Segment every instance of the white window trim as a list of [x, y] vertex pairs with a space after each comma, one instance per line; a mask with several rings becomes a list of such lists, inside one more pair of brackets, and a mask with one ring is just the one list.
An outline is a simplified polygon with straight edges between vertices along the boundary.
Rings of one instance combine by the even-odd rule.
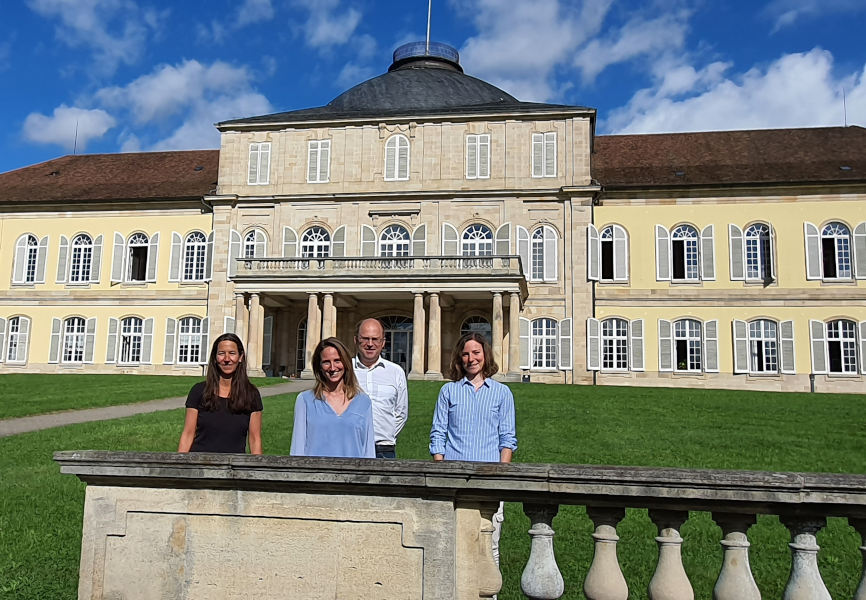
[[[385, 145], [384, 168], [384, 181], [404, 181], [409, 180], [410, 168], [410, 154], [411, 146], [407, 137], [402, 134], [394, 134], [387, 139]], [[400, 177], [400, 161], [401, 149], [405, 149], [405, 168], [406, 176]], [[393, 164], [389, 165], [388, 153], [392, 149], [394, 154]], [[406, 143], [401, 145], [401, 140]], [[388, 147], [393, 144], [393, 148]]]
[[270, 162], [271, 146], [271, 142], [250, 142], [249, 153], [248, 177], [247, 181], [248, 185], [269, 185], [269, 180]]
[[[531, 170], [531, 174], [532, 178], [555, 178], [557, 175], [557, 147], [556, 132], [532, 133]], [[552, 160], [549, 160], [548, 154], [552, 152]], [[540, 152], [536, 152], [537, 145], [540, 146]], [[548, 164], [552, 165], [552, 170], [547, 169]], [[535, 161], [540, 160], [540, 165]]]
[[328, 183], [330, 174], [331, 139], [324, 140], [309, 140], [308, 148], [307, 183]]
[[[466, 179], [490, 179], [490, 134], [468, 134], [466, 137], [466, 168], [465, 173]], [[482, 148], [486, 148], [486, 153], [482, 153]], [[472, 159], [472, 152], [474, 149], [474, 162]]]

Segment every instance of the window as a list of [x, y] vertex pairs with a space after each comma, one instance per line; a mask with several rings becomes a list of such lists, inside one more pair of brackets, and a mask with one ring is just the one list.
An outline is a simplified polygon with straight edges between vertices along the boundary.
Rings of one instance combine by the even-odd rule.
[[314, 226], [305, 231], [301, 237], [301, 258], [324, 258], [330, 256], [330, 234], [322, 227], [318, 226]]
[[89, 235], [81, 234], [72, 239], [72, 249], [69, 276], [68, 281], [74, 283], [89, 282], [94, 249], [92, 239]]
[[532, 321], [531, 326], [531, 368], [535, 368], [552, 369], [556, 368], [556, 354], [557, 334], [556, 321], [548, 318], [540, 318]]
[[756, 223], [748, 227], [744, 231], [734, 224], [729, 224], [730, 272], [732, 280], [741, 280], [767, 283], [775, 280], [774, 250], [775, 242], [775, 232], [771, 225], [763, 223]]
[[851, 279], [852, 273], [851, 238], [849, 229], [840, 222], [827, 224], [822, 231], [821, 238], [822, 270], [825, 279]]
[[270, 150], [272, 145], [268, 142], [263, 142], [250, 144], [249, 160], [248, 185], [263, 185], [269, 183]]
[[629, 321], [621, 318], [613, 317], [600, 321], [591, 317], [587, 321], [587, 370], [620, 371], [644, 371], [644, 348], [643, 319]]
[[135, 233], [129, 239], [127, 247], [127, 264], [126, 281], [145, 281], [147, 277], [148, 253], [149, 241], [146, 235], [142, 233]]
[[776, 322], [770, 319], [757, 319], [750, 322], [733, 320], [734, 346], [734, 373], [764, 374], [795, 373], [793, 321]]
[[701, 341], [701, 323], [691, 318], [674, 322], [674, 354], [675, 358], [674, 371], [700, 371], [702, 366], [701, 353], [702, 346]]
[[177, 357], [178, 364], [198, 364], [206, 361], [206, 357], [203, 354], [202, 349], [206, 342], [203, 337], [202, 324], [202, 320], [195, 317], [187, 317], [180, 319], [179, 326]]
[[623, 319], [614, 318], [601, 321], [602, 333], [602, 370], [626, 370], [628, 367], [628, 322]]
[[674, 321], [659, 320], [659, 372], [670, 371], [685, 373], [718, 372], [718, 323], [715, 319], [703, 322], [695, 319], [686, 318]]
[[673, 228], [670, 233], [663, 225], [656, 225], [656, 257], [657, 281], [695, 282], [715, 279], [715, 265], [713, 233], [714, 229], [713, 225], [706, 226], [699, 234], [696, 228], [687, 224], [682, 224]]
[[623, 282], [628, 281], [628, 237], [625, 229], [618, 225], [608, 225], [599, 231], [594, 225], [588, 225], [587, 230], [588, 257], [587, 264], [587, 278], [590, 280], [608, 282]]
[[816, 374], [855, 374], [859, 371], [866, 375], [866, 367], [863, 360], [866, 353], [866, 321], [860, 322], [858, 335], [858, 325], [855, 321], [846, 319], [836, 319], [825, 323], [817, 320], [810, 320], [810, 334], [812, 350], [812, 372]]
[[305, 355], [306, 351], [307, 319], [305, 317], [299, 324], [297, 332], [296, 355], [296, 372], [299, 374], [306, 368], [306, 357]]
[[532, 177], [556, 177], [556, 132], [549, 132], [547, 133], [536, 133], [532, 134]]
[[[0, 352], [2, 352], [2, 356], [0, 356], [0, 362], [5, 360], [9, 363], [25, 363], [27, 359], [30, 324], [30, 319], [26, 317], [16, 316], [7, 320], [4, 327], [3, 319], [0, 319]], [[2, 339], [5, 332], [5, 347]]]
[[183, 280], [188, 281], [200, 281], [205, 280], [206, 276], [207, 253], [208, 243], [204, 234], [200, 232], [193, 232], [186, 237], [184, 245], [183, 258]]
[[[534, 230], [531, 235], [529, 247], [530, 253], [528, 262], [530, 267], [529, 280], [534, 281], [557, 281], [557, 246], [558, 240], [556, 232], [551, 226], [545, 225]], [[522, 233], [519, 229], [519, 240]]]
[[464, 256], [489, 256], [493, 254], [493, 236], [491, 230], [487, 226], [479, 224], [473, 224], [464, 231], [461, 242], [461, 254]]
[[63, 345], [62, 362], [67, 363], [80, 363], [84, 361], [86, 336], [85, 319], [78, 317], [73, 317], [65, 320], [63, 330]]
[[466, 136], [466, 179], [476, 179], [489, 178], [490, 174], [490, 134], [472, 134]]
[[841, 222], [832, 222], [825, 225], [820, 231], [814, 224], [806, 222], [804, 225], [805, 233], [807, 280], [829, 280], [834, 281], [866, 278], [866, 222], [856, 225], [853, 237], [850, 228]]
[[120, 352], [119, 363], [124, 364], [137, 364], [141, 362], [142, 354], [142, 347], [143, 319], [136, 317], [129, 317], [121, 320], [120, 345]]
[[672, 279], [677, 280], [697, 280], [699, 276], [699, 267], [698, 236], [697, 232], [693, 227], [686, 225], [680, 225], [671, 232]]
[[492, 328], [490, 323], [486, 318], [479, 316], [471, 316], [464, 320], [461, 326], [460, 332], [461, 336], [470, 333], [478, 333], [485, 337], [488, 341], [492, 343]]
[[39, 243], [36, 237], [28, 234], [20, 237], [16, 244], [15, 263], [13, 269], [13, 283], [33, 283], [38, 281], [40, 257], [40, 252]]
[[385, 147], [385, 161], [384, 178], [386, 181], [399, 180], [409, 180], [409, 141], [405, 136], [398, 134], [390, 137], [387, 141]]
[[260, 230], [255, 229], [250, 231], [245, 235], [243, 245], [243, 258], [257, 258], [265, 256], [266, 240], [264, 233]]
[[410, 255], [410, 236], [408, 232], [404, 227], [397, 225], [390, 225], [383, 230], [380, 236], [379, 252], [382, 257], [405, 257]]
[[749, 329], [750, 373], [778, 372], [778, 348], [776, 323], [769, 320], [759, 320], [749, 323]]
[[310, 140], [308, 147], [308, 162], [307, 181], [310, 183], [323, 183], [329, 181], [329, 161], [331, 140]]

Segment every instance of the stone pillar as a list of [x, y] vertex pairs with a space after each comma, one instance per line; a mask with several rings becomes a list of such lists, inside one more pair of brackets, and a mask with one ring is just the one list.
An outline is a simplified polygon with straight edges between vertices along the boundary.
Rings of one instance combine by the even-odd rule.
[[816, 534], [825, 525], [825, 519], [804, 519], [783, 517], [779, 519], [787, 526], [791, 533], [792, 541], [789, 545], [792, 553], [792, 565], [788, 581], [783, 596], [783, 600], [831, 600], [831, 597], [822, 579], [818, 566], [817, 556], [820, 549], [817, 543]]
[[508, 360], [508, 374], [515, 379], [519, 379], [520, 375], [520, 334], [519, 329], [520, 323], [519, 319], [520, 311], [520, 294], [516, 292], [510, 293], [509, 316], [509, 337]]
[[242, 342], [246, 345], [248, 340], [247, 317], [247, 310], [243, 293], [235, 293], [235, 334], [239, 336]]
[[334, 309], [333, 294], [329, 293], [325, 293], [323, 296], [323, 303], [322, 316], [323, 320], [322, 331], [322, 337], [323, 339], [334, 336], [335, 329], [334, 316]]
[[247, 365], [250, 372], [257, 372], [261, 370], [261, 351], [260, 342], [262, 338], [263, 330], [263, 324], [260, 319], [260, 299], [258, 293], [250, 293], [248, 340], [246, 344], [247, 356]]
[[655, 572], [649, 584], [648, 595], [649, 600], [694, 600], [693, 590], [683, 566], [681, 551], [683, 540], [679, 534], [679, 529], [688, 517], [687, 512], [659, 510], [650, 510], [649, 516], [659, 529], [659, 536], [655, 538], [659, 548], [658, 560]]
[[564, 592], [564, 581], [555, 559], [553, 539], [555, 533], [551, 526], [552, 522], [558, 511], [558, 505], [535, 505], [524, 503], [524, 512], [530, 520], [531, 528], [528, 532], [531, 538], [530, 556], [521, 577], [521, 589], [528, 598], [544, 600], [555, 600], [561, 597]]
[[430, 379], [440, 379], [442, 375], [441, 370], [441, 310], [439, 302], [439, 294], [435, 292], [429, 294], [429, 306], [428, 304], [429, 315], [427, 365], [426, 377]]
[[713, 513], [714, 518], [722, 530], [725, 537], [721, 542], [724, 554], [722, 567], [713, 591], [713, 600], [761, 600], [761, 595], [750, 570], [749, 555], [749, 544], [746, 533], [749, 527], [755, 523], [755, 515]]
[[414, 299], [413, 333], [412, 356], [412, 366], [409, 374], [409, 378], [414, 379], [423, 379], [424, 375], [424, 354], [425, 332], [426, 328], [425, 317], [423, 293], [419, 292], [414, 292]]
[[592, 536], [594, 540], [594, 555], [591, 565], [584, 581], [584, 594], [588, 600], [627, 600], [629, 595], [628, 587], [618, 562], [617, 553], [617, 544], [619, 537], [616, 532], [616, 526], [626, 514], [623, 508], [595, 507], [589, 506], [586, 513], [595, 525], [595, 530]]
[[493, 292], [493, 303], [491, 324], [492, 326], [492, 344], [494, 359], [497, 365], [502, 365], [503, 331], [503, 313], [502, 292]]
[[301, 374], [301, 379], [314, 379], [314, 374], [311, 365], [311, 359], [313, 351], [320, 340], [319, 315], [318, 296], [316, 293], [310, 293], [308, 299], [308, 314], [307, 318], [306, 345], [304, 363], [304, 368]]

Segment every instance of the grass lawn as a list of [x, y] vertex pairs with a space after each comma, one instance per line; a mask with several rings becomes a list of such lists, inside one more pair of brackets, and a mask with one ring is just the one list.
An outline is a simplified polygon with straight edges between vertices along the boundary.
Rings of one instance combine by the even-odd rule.
[[[519, 444], [517, 461], [670, 466], [704, 468], [865, 473], [866, 469], [866, 423], [863, 406], [866, 396], [793, 394], [641, 388], [552, 386], [514, 383]], [[88, 449], [174, 451], [184, 415], [181, 409], [100, 423], [88, 423], [0, 439], [0, 598], [35, 599], [72, 598], [76, 593], [84, 487], [74, 476], [61, 476], [51, 457], [55, 450]], [[566, 599], [583, 598], [582, 583], [592, 558], [592, 526], [582, 507], [562, 506], [555, 522], [557, 559], [566, 581]], [[752, 569], [764, 598], [780, 598], [790, 569], [789, 533], [774, 516], [765, 516], [750, 531]], [[833, 598], [851, 598], [860, 576], [859, 536], [842, 519], [832, 519], [819, 536], [821, 570]], [[645, 598], [657, 554], [655, 528], [644, 510], [632, 509], [619, 528], [619, 556], [633, 599]], [[709, 598], [721, 564], [720, 531], [707, 513], [694, 513], [682, 529], [684, 562], [698, 598]], [[519, 504], [508, 504], [502, 543], [504, 586], [500, 599], [520, 599], [519, 580], [529, 551], [528, 522]], [[411, 418], [400, 438], [399, 457], [428, 460], [427, 441], [438, 382], [410, 382]], [[285, 454], [289, 451], [293, 395], [265, 398], [264, 439], [266, 453]]]
[[[71, 374], [67, 375], [45, 374], [2, 374], [0, 378], [0, 387], [3, 391], [0, 401], [0, 419], [22, 417], [66, 410], [112, 406], [187, 395], [193, 384], [204, 379], [200, 376], [115, 375]], [[285, 380], [278, 378], [253, 378], [254, 383], [259, 386], [278, 384]]]

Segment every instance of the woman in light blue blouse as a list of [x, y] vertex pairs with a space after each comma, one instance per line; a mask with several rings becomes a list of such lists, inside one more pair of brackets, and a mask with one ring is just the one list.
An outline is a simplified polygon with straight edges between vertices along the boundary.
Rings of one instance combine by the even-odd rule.
[[320, 342], [312, 353], [311, 364], [316, 380], [314, 388], [301, 393], [296, 397], [290, 455], [362, 458], [375, 458], [375, 440], [373, 428], [371, 399], [361, 390], [355, 377], [348, 349], [337, 338], [331, 337]]

